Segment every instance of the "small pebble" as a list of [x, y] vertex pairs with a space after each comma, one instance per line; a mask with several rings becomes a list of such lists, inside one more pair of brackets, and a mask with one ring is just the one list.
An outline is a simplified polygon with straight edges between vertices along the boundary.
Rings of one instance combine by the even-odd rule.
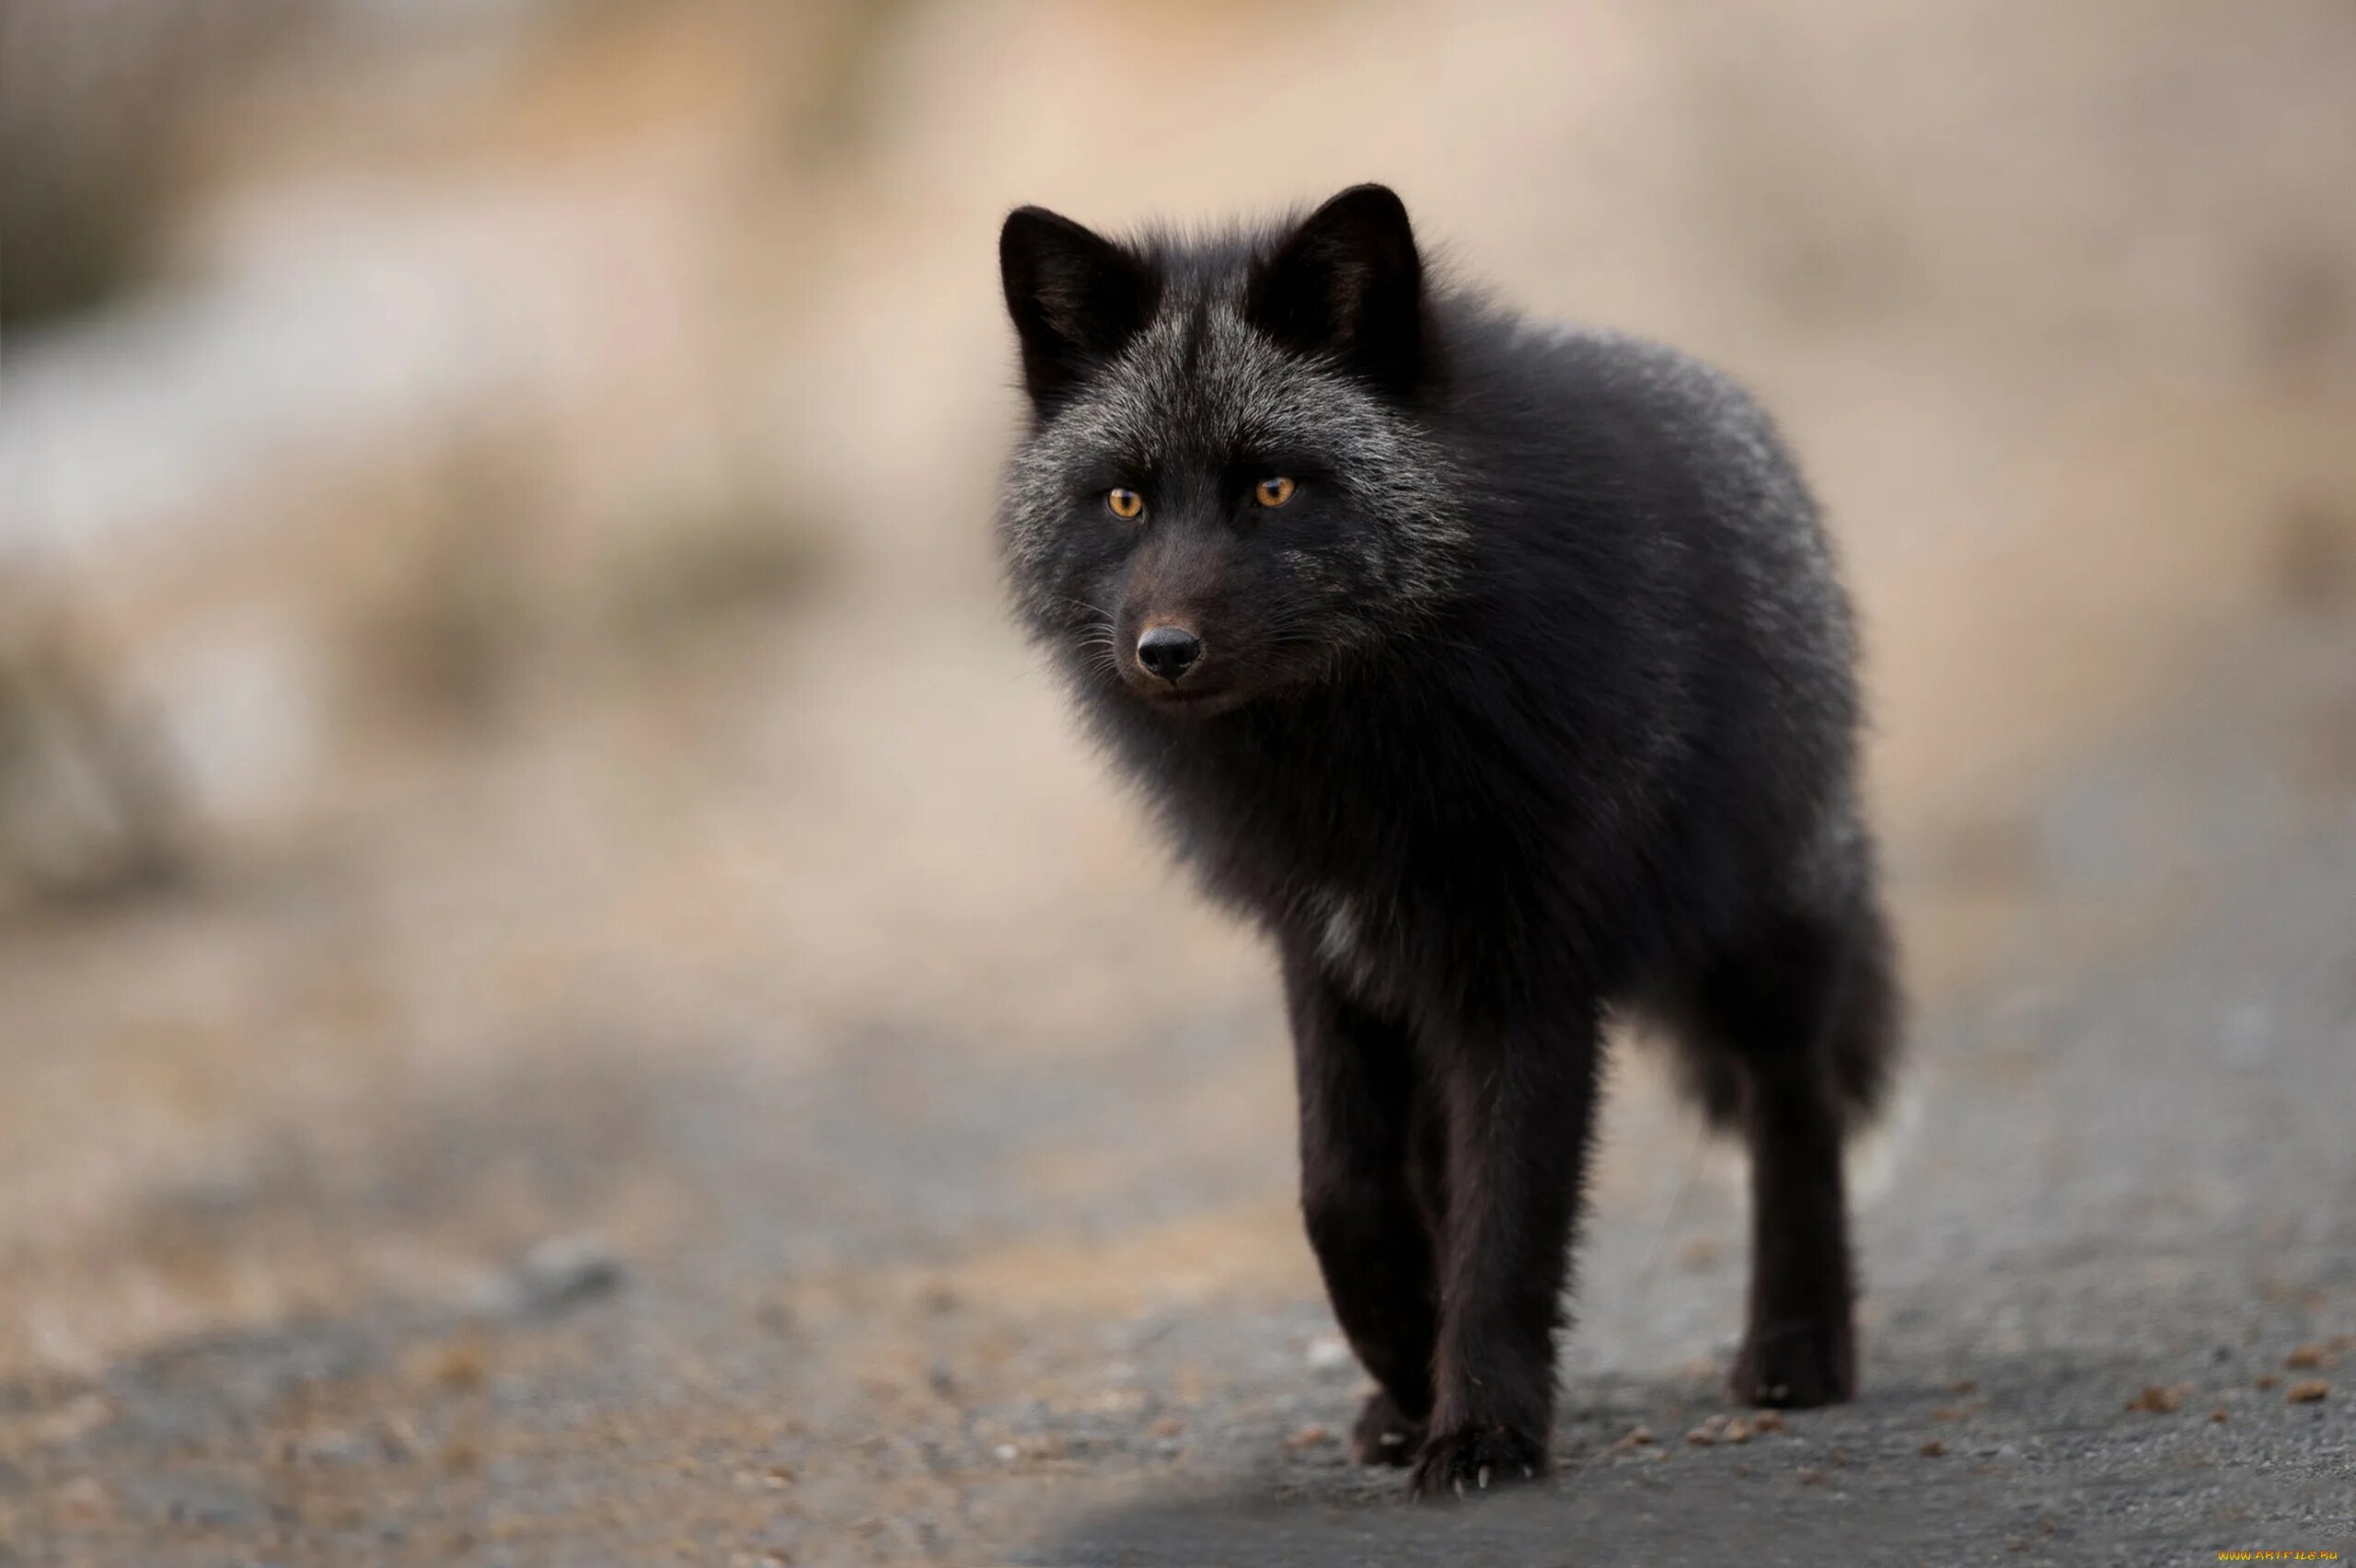
[[1918, 1450], [1920, 1456], [1927, 1458], [1935, 1458], [1944, 1456], [1946, 1451], [1945, 1442], [1935, 1439], [1922, 1443]]
[[1330, 1430], [1322, 1424], [1308, 1424], [1298, 1429], [1286, 1439], [1286, 1447], [1296, 1452], [1322, 1445], [1330, 1441], [1332, 1436]]
[[1626, 1452], [1655, 1444], [1657, 1440], [1648, 1427], [1640, 1424], [1634, 1427], [1612, 1445], [1613, 1452]]
[[385, 1458], [389, 1461], [399, 1462], [413, 1457], [420, 1449], [421, 1441], [413, 1426], [400, 1415], [393, 1414], [383, 1418], [378, 1432], [378, 1442]]
[[2329, 1359], [2328, 1352], [2320, 1344], [2307, 1344], [2294, 1349], [2285, 1358], [2285, 1367], [2293, 1370], [2314, 1370], [2324, 1366]]
[[620, 1254], [603, 1239], [592, 1236], [555, 1237], [537, 1245], [511, 1271], [509, 1286], [515, 1310], [534, 1315], [552, 1314], [615, 1291], [624, 1283], [628, 1268]]
[[1771, 1411], [1761, 1412], [1752, 1418], [1750, 1424], [1753, 1431], [1761, 1434], [1784, 1432], [1787, 1426], [1787, 1420], [1780, 1413]]
[[479, 1389], [488, 1378], [488, 1357], [484, 1347], [479, 1340], [468, 1337], [453, 1341], [427, 1355], [422, 1369], [434, 1382], [454, 1392], [466, 1393]]
[[313, 1463], [338, 1464], [363, 1462], [370, 1456], [370, 1446], [358, 1435], [339, 1431], [327, 1431], [312, 1435], [300, 1445], [299, 1457]]
[[2286, 1392], [2286, 1401], [2295, 1404], [2314, 1403], [2323, 1401], [2329, 1393], [2329, 1385], [2322, 1379], [2304, 1379], [2292, 1385]]
[[2128, 1411], [2156, 1414], [2170, 1413], [2180, 1408], [2181, 1397], [2173, 1390], [2161, 1386], [2145, 1386], [2137, 1398], [2127, 1404]]

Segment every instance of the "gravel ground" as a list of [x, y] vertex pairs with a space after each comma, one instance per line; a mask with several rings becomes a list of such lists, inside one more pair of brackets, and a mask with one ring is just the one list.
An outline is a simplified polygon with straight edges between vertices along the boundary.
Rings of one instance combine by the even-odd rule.
[[2220, 1550], [2356, 1548], [2356, 625], [2323, 617], [2255, 635], [1981, 831], [1896, 847], [1896, 881], [1923, 990], [1910, 1094], [1859, 1166], [1868, 1345], [1862, 1401], [1773, 1425], [1722, 1404], [1717, 1381], [1738, 1324], [1741, 1204], [1730, 1160], [1702, 1147], [1640, 1048], [1618, 1062], [1553, 1482], [1524, 1495], [1417, 1510], [1340, 1453], [1362, 1382], [1335, 1341], [1289, 1206], [1289, 1090], [1265, 972], [1211, 986], [1092, 1052], [1045, 1050], [980, 1024], [968, 1035], [881, 1032], [803, 1047], [710, 1013], [694, 1044], [649, 1050], [628, 1031], [502, 1059], [458, 1089], [329, 1131], [327, 1147], [227, 1183], [167, 1192], [89, 1267], [92, 1315], [169, 1263], [194, 1275], [250, 1247], [376, 1258], [368, 1288], [77, 1366], [27, 1367], [0, 1386], [0, 1562], [2212, 1562]]

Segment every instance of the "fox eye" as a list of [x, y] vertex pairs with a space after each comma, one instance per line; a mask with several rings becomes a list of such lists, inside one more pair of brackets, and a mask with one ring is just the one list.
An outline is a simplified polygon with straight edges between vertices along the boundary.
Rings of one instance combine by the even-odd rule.
[[1262, 479], [1254, 489], [1254, 498], [1259, 505], [1268, 508], [1281, 507], [1291, 500], [1297, 490], [1296, 482], [1290, 478], [1276, 476]]
[[1144, 509], [1144, 500], [1137, 491], [1125, 488], [1114, 488], [1106, 492], [1106, 505], [1115, 516], [1125, 520], [1133, 520], [1141, 515]]

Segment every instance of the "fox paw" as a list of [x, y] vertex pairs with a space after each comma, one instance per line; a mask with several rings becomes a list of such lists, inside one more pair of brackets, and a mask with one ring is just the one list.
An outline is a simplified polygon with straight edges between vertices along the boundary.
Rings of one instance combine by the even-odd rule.
[[1426, 1434], [1424, 1423], [1406, 1416], [1388, 1392], [1379, 1389], [1369, 1397], [1353, 1428], [1349, 1448], [1351, 1459], [1357, 1464], [1404, 1467], [1414, 1463]]
[[1545, 1443], [1531, 1435], [1507, 1425], [1487, 1425], [1436, 1434], [1427, 1438], [1417, 1456], [1410, 1483], [1411, 1494], [1423, 1499], [1459, 1497], [1536, 1480], [1549, 1469]]
[[1784, 1320], [1752, 1327], [1739, 1350], [1730, 1378], [1730, 1391], [1737, 1401], [1767, 1408], [1803, 1409], [1846, 1401], [1854, 1396], [1857, 1383], [1854, 1338], [1847, 1323], [1801, 1320]]

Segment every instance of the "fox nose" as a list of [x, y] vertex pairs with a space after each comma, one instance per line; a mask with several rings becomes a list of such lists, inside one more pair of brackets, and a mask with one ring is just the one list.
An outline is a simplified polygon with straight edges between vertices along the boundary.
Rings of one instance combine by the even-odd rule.
[[1195, 633], [1181, 627], [1164, 624], [1148, 627], [1143, 632], [1137, 646], [1137, 656], [1141, 665], [1151, 674], [1169, 682], [1176, 682], [1201, 656], [1201, 642]]

